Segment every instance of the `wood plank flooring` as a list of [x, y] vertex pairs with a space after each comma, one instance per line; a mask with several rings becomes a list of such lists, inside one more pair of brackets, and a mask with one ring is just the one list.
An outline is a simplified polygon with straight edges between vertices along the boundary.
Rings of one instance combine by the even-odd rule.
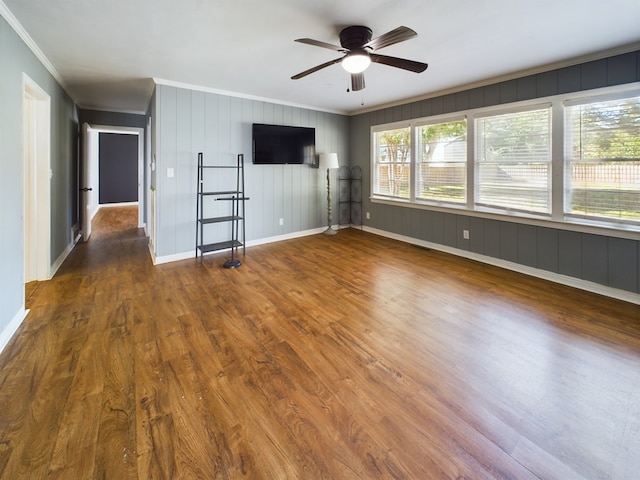
[[32, 311], [0, 357], [0, 479], [638, 479], [640, 470], [640, 307], [354, 230], [342, 230], [336, 237], [314, 236], [250, 248], [239, 270], [221, 269], [225, 255], [208, 256], [202, 266], [194, 259], [152, 267], [145, 237], [136, 227], [136, 207], [101, 209], [90, 242], [78, 245], [52, 281], [29, 285], [27, 306]]

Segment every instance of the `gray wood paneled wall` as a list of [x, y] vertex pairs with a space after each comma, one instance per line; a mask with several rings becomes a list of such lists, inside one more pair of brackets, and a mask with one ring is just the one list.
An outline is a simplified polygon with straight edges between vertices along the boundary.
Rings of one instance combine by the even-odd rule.
[[[203, 152], [206, 164], [233, 164], [238, 153], [245, 155], [245, 192], [250, 198], [246, 205], [246, 232], [248, 241], [290, 235], [321, 227], [326, 224], [326, 173], [306, 165], [252, 165], [252, 123], [260, 123], [316, 127], [316, 152], [337, 152], [341, 164], [349, 165], [349, 120], [347, 116], [272, 103], [157, 84], [151, 113], [153, 124], [152, 147], [157, 167], [151, 180], [156, 189], [157, 227], [156, 256], [182, 255], [195, 249], [195, 214], [196, 202], [197, 152]], [[337, 195], [333, 195], [333, 209], [337, 211]], [[174, 178], [169, 178], [166, 171], [173, 168]], [[334, 188], [337, 177], [337, 170], [332, 173]], [[278, 224], [282, 217], [284, 225]]]
[[[385, 231], [426, 241], [592, 282], [621, 290], [640, 293], [640, 241], [566, 230], [460, 214], [373, 203], [369, 201], [370, 193], [370, 126], [381, 124], [562, 94], [636, 82], [640, 81], [640, 51], [629, 53], [451, 94], [370, 112], [351, 117], [351, 138], [350, 147], [352, 164], [361, 166], [363, 173], [363, 210], [371, 213], [371, 220], [364, 220], [365, 225]], [[463, 229], [470, 229], [470, 240], [462, 239]]]

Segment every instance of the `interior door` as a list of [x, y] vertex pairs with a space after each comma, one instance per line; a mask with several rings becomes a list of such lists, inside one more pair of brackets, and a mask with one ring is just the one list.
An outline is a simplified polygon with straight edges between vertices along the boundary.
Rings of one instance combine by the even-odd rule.
[[82, 221], [81, 224], [83, 241], [87, 242], [91, 234], [91, 224], [93, 208], [92, 203], [93, 193], [93, 187], [92, 183], [93, 177], [92, 172], [94, 160], [92, 157], [95, 147], [94, 142], [96, 141], [95, 134], [92, 130], [89, 124], [85, 122], [82, 127], [83, 138], [82, 171], [82, 179], [80, 187], [81, 195], [80, 194], [81, 202]]

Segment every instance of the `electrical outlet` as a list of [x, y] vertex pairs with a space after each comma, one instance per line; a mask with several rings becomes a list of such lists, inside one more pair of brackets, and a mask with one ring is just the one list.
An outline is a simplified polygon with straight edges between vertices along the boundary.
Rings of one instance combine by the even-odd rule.
[[281, 218], [279, 220], [279, 225], [282, 226], [284, 225], [284, 220], [285, 219]]
[[469, 236], [469, 230], [463, 230], [463, 239], [469, 240], [467, 239], [471, 238]]
[[371, 218], [370, 213], [371, 212], [366, 212], [366, 219], [370, 219]]

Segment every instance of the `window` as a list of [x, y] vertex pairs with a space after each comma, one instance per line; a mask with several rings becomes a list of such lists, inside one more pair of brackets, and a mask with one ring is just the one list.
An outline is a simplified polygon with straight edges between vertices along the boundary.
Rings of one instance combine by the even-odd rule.
[[416, 185], [416, 199], [464, 203], [466, 199], [466, 168], [467, 148], [466, 139], [467, 135], [466, 120], [417, 126], [415, 135], [417, 146], [416, 150], [418, 159]]
[[411, 142], [410, 127], [378, 131], [373, 133], [374, 170], [373, 193], [377, 195], [409, 199], [411, 194], [410, 189], [411, 165]]
[[546, 108], [484, 117], [476, 119], [476, 148], [475, 152], [476, 170], [476, 204], [489, 207], [526, 212], [551, 214], [551, 107]]
[[640, 97], [567, 106], [565, 112], [565, 213], [569, 216], [593, 218], [616, 219], [621, 221], [640, 220]]
[[528, 219], [524, 223], [535, 223], [539, 220], [640, 232], [640, 87], [634, 85], [556, 96], [547, 100], [530, 100], [507, 105], [473, 109], [372, 127], [371, 186], [372, 198], [381, 202], [409, 204], [424, 208], [477, 212], [481, 216], [506, 215]]

